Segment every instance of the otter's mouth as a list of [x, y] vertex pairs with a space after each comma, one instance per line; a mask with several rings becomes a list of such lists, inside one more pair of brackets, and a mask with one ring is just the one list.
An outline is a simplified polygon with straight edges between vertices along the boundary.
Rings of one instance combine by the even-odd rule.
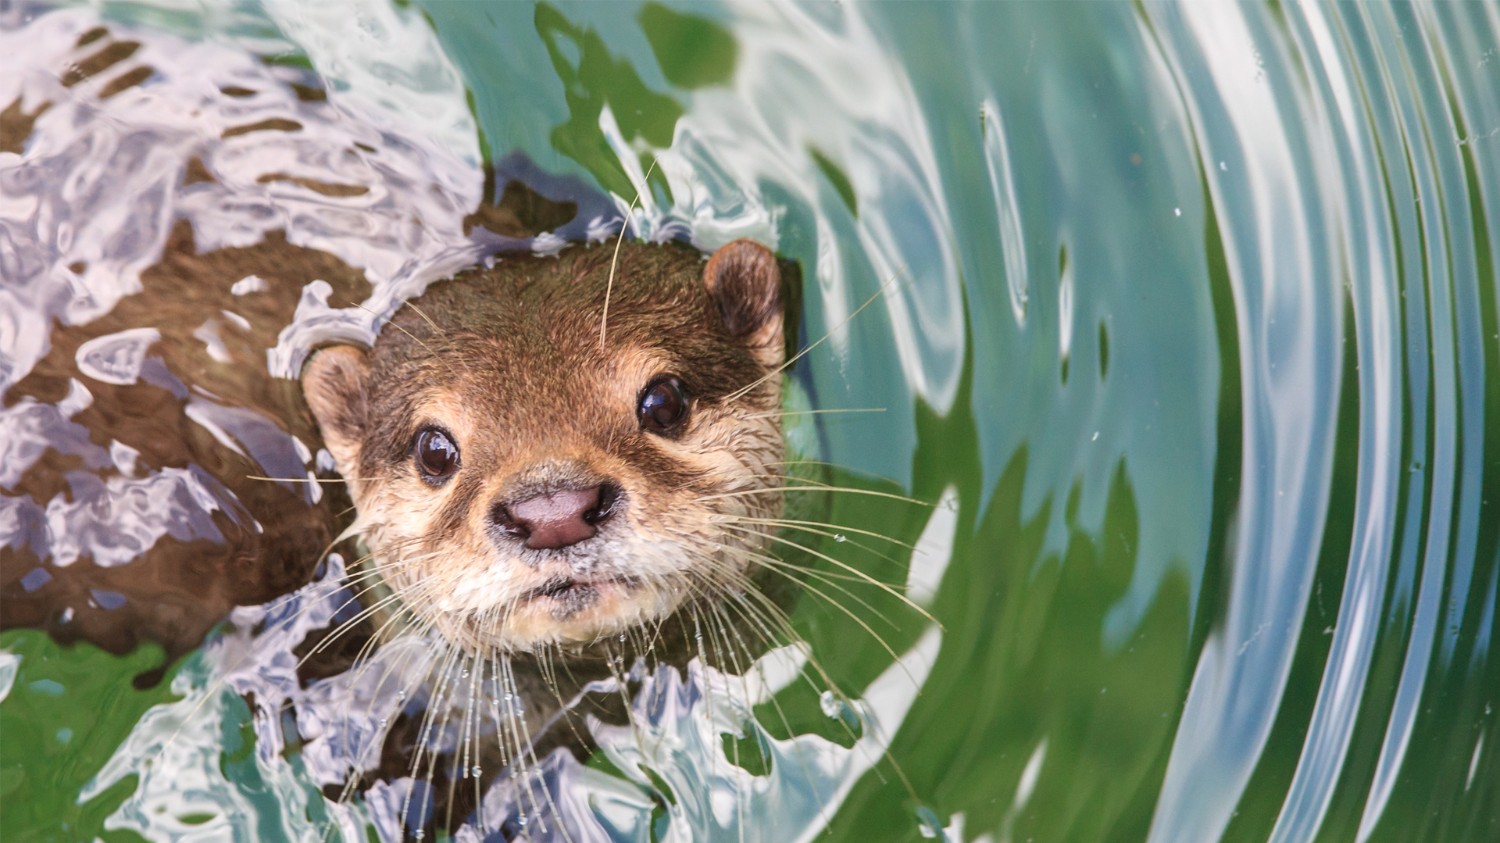
[[633, 587], [634, 579], [619, 577], [596, 579], [582, 579], [564, 576], [559, 576], [550, 579], [542, 584], [523, 593], [519, 602], [526, 603], [546, 603], [549, 610], [557, 617], [565, 617], [593, 607], [599, 603], [604, 590], [615, 589], [626, 592]]

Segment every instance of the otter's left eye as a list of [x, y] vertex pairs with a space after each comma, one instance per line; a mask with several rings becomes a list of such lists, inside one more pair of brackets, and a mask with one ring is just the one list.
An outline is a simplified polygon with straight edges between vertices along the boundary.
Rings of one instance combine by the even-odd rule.
[[642, 429], [661, 435], [669, 435], [679, 430], [686, 422], [688, 415], [688, 403], [681, 380], [672, 376], [659, 376], [651, 381], [642, 392], [638, 409], [638, 414]]
[[439, 485], [455, 472], [459, 464], [459, 449], [446, 432], [435, 427], [424, 427], [418, 433], [413, 444], [413, 457], [423, 480], [431, 485]]

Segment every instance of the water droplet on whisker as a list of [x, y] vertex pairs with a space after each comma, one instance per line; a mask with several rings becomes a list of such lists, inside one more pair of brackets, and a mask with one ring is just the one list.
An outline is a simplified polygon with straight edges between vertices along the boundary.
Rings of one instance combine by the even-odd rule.
[[930, 838], [945, 839], [942, 822], [934, 811], [926, 806], [919, 806], [916, 811], [919, 822], [919, 831], [924, 838]]

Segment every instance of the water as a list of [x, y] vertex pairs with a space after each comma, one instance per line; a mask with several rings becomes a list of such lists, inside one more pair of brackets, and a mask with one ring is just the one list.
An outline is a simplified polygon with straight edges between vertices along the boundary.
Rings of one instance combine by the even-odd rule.
[[[193, 220], [201, 246], [233, 243], [289, 222], [292, 236], [367, 270], [375, 312], [482, 252], [461, 225], [482, 191], [479, 163], [521, 153], [548, 177], [609, 194], [569, 236], [597, 235], [650, 182], [632, 218], [642, 236], [687, 236], [703, 248], [754, 235], [803, 267], [802, 337], [829, 339], [799, 362], [793, 404], [870, 411], [801, 417], [791, 435], [802, 452], [844, 467], [837, 480], [933, 503], [833, 494], [829, 536], [806, 535], [814, 550], [900, 584], [941, 626], [878, 590], [800, 600], [793, 620], [804, 644], [769, 652], [749, 685], [712, 672], [652, 677], [656, 703], [637, 718], [646, 740], [599, 729], [603, 749], [589, 766], [548, 761], [536, 785], [623, 839], [924, 839], [1493, 839], [1500, 834], [1495, 610], [1500, 553], [1500, 279], [1493, 259], [1500, 209], [1500, 12], [1494, 4], [1282, 6], [1076, 4], [894, 5], [422, 4], [313, 13], [294, 3], [247, 6], [102, 5], [114, 25], [143, 26], [164, 93], [156, 100], [115, 97], [104, 129], [81, 106], [27, 153], [104, 190], [16, 189], [18, 158], [0, 152], [4, 367], [9, 385], [46, 350], [38, 315], [85, 322], [114, 307], [175, 214]], [[302, 837], [325, 825], [317, 741], [272, 747], [236, 695], [214, 695], [163, 755], [164, 729], [239, 640], [230, 635], [141, 690], [129, 680], [161, 662], [149, 646], [118, 657], [9, 630], [0, 671], [0, 836], [72, 839], [128, 828], [157, 839]], [[303, 137], [211, 145], [219, 172], [248, 174], [225, 194], [192, 201], [153, 180], [152, 162], [179, 160], [209, 132], [164, 104], [201, 101], [201, 115], [303, 113]], [[312, 299], [277, 338], [268, 364], [289, 372], [317, 336], [369, 333], [374, 316]], [[370, 200], [255, 188], [254, 174], [291, 163], [374, 187]], [[0, 34], [42, 67], [72, 40], [21, 29], [36, 10], [0, 10]], [[56, 426], [25, 427], [6, 409], [6, 462], [69, 445]], [[159, 156], [134, 169], [95, 167], [101, 150], [150, 130]], [[329, 91], [326, 105], [300, 103], [285, 82], [308, 67]], [[240, 106], [191, 80], [228, 76], [262, 92]], [[343, 162], [316, 151], [356, 140], [381, 152]], [[404, 797], [395, 784], [366, 795], [365, 817]], [[91, 275], [63, 278], [71, 252], [88, 253]], [[702, 718], [701, 694], [719, 681], [724, 705]], [[83, 284], [91, 299], [59, 297], [56, 284]], [[0, 103], [28, 84], [6, 73]], [[917, 546], [897, 553], [865, 530]], [[811, 658], [828, 679], [796, 679]]]

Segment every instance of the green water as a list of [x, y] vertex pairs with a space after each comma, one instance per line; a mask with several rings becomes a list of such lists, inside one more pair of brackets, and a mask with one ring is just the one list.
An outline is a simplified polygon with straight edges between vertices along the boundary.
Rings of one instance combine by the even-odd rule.
[[[1500, 282], [1493, 257], [1500, 212], [1500, 9], [1493, 3], [1290, 5], [1072, 3], [712, 5], [418, 2], [398, 14], [431, 34], [418, 55], [358, 53], [374, 42], [339, 35], [370, 21], [355, 13], [335, 26], [284, 6], [222, 14], [106, 5], [116, 18], [247, 43], [248, 19], [302, 47], [315, 72], [465, 153], [498, 159], [514, 151], [630, 202], [648, 182], [635, 223], [643, 234], [675, 229], [707, 247], [739, 235], [759, 237], [802, 266], [803, 343], [824, 338], [795, 368], [798, 389], [815, 408], [879, 410], [814, 416], [796, 431], [806, 453], [839, 466], [837, 482], [929, 503], [847, 493], [828, 496], [840, 537], [809, 535], [799, 541], [913, 591], [921, 612], [872, 587], [800, 600], [794, 624], [835, 686], [869, 706], [873, 754], [818, 811], [794, 807], [796, 764], [758, 771], [782, 790], [730, 833], [685, 810], [661, 814], [654, 833], [668, 839], [784, 839], [780, 808], [831, 840], [903, 840], [938, 832], [963, 840], [1492, 840], [1500, 837], [1495, 610], [1500, 563]], [[10, 631], [0, 707], [0, 838], [77, 840], [152, 821], [113, 822], [133, 779], [90, 785], [166, 685], [138, 691], [121, 684], [154, 664], [151, 652], [119, 659]], [[243, 811], [306, 817], [306, 783], [265, 783], [245, 763], [239, 732], [225, 728], [221, 769]], [[846, 744], [809, 685], [795, 685], [756, 709], [768, 742], [818, 734]], [[414, 98], [462, 92], [473, 123], [418, 119], [371, 77]], [[919, 546], [914, 555], [865, 531]]]

